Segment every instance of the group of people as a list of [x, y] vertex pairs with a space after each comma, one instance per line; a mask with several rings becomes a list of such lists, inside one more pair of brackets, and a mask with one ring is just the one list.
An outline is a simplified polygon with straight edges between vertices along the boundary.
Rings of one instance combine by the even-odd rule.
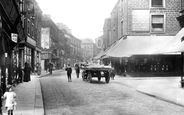
[[19, 66], [17, 70], [17, 79], [19, 83], [26, 82], [32, 81], [31, 80], [30, 76], [31, 72], [31, 65], [30, 67], [29, 63], [27, 63], [26, 61], [25, 66], [23, 69], [19, 63]]
[[[72, 72], [72, 68], [70, 64], [69, 63], [65, 69], [67, 72], [68, 82], [72, 82], [71, 77]], [[76, 74], [76, 77], [79, 78], [80, 71], [80, 67], [78, 63], [77, 62], [74, 66]], [[113, 80], [114, 80], [115, 74], [115, 70], [113, 67], [110, 71], [110, 75], [112, 79]]]
[[[16, 94], [13, 90], [13, 86], [11, 85], [7, 85], [5, 93], [4, 93], [2, 89], [0, 87], [0, 115], [2, 115], [2, 109], [3, 105], [2, 104], [2, 100], [5, 99], [5, 107], [7, 111], [8, 115], [13, 115], [13, 110], [17, 109], [16, 108], [17, 102], [16, 104], [15, 97], [16, 99]], [[16, 71], [17, 76], [16, 79], [18, 83], [19, 81], [19, 83], [31, 81], [30, 75], [31, 73], [31, 68], [29, 64], [29, 62], [28, 64], [26, 61], [25, 66], [23, 69], [19, 63], [19, 65]]]
[[[70, 64], [69, 63], [65, 69], [67, 72], [68, 82], [72, 82], [71, 76], [72, 72], [72, 68]], [[79, 78], [80, 68], [79, 64], [77, 63], [74, 65], [76, 73], [76, 77]]]

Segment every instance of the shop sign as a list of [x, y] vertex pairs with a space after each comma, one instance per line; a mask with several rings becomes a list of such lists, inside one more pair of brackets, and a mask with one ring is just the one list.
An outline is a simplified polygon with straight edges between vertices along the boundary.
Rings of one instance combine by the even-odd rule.
[[18, 38], [18, 34], [12, 33], [11, 34], [11, 40], [16, 43], [17, 43]]
[[41, 59], [50, 59], [49, 56], [49, 54], [41, 54]]
[[50, 28], [41, 28], [41, 47], [44, 49], [49, 49], [50, 47]]
[[36, 46], [36, 41], [31, 38], [32, 37], [27, 36], [27, 43], [31, 44], [32, 46]]

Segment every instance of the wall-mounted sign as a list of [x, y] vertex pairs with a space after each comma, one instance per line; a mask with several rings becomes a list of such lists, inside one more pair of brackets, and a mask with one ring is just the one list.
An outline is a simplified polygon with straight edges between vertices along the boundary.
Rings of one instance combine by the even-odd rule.
[[17, 43], [18, 38], [18, 34], [12, 33], [11, 34], [11, 40], [16, 43]]
[[132, 31], [149, 31], [149, 13], [150, 15], [149, 11], [150, 10], [132, 10]]
[[49, 49], [50, 47], [50, 28], [41, 28], [41, 47], [44, 49]]
[[27, 43], [28, 43], [35, 47], [36, 45], [36, 41], [30, 37], [28, 35], [27, 37]]
[[50, 59], [50, 55], [48, 54], [41, 54], [41, 58], [42, 60], [46, 59]]

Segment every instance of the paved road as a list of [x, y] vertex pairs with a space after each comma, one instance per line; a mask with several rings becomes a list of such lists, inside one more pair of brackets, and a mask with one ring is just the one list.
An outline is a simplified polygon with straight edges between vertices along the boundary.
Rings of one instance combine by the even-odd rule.
[[148, 96], [136, 91], [135, 89], [126, 86], [121, 83], [121, 78], [116, 79], [111, 81], [107, 84], [103, 78], [100, 83], [94, 78], [92, 83], [84, 82], [81, 78], [77, 79], [74, 73], [72, 77], [73, 82], [68, 82], [65, 70], [64, 72], [60, 72], [40, 78], [41, 83], [42, 93], [44, 102], [44, 106], [46, 115], [183, 115], [184, 111], [183, 107], [160, 100], [153, 97]]

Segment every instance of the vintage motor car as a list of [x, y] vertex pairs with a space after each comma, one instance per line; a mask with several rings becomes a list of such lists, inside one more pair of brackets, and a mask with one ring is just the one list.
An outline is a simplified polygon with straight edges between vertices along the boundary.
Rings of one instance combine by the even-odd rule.
[[83, 68], [82, 77], [83, 81], [87, 80], [90, 84], [92, 82], [92, 78], [96, 77], [98, 80], [99, 82], [103, 76], [105, 78], [105, 82], [108, 83], [109, 83], [110, 79], [110, 73], [112, 68], [110, 67], [112, 66], [107, 66], [95, 64], [83, 64], [81, 67], [82, 70]]

